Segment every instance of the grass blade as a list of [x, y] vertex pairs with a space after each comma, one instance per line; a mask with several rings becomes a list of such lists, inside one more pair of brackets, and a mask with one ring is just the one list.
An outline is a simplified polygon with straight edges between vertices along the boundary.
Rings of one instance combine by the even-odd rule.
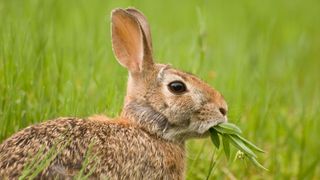
[[214, 128], [210, 128], [209, 130], [211, 135], [210, 136], [213, 143], [216, 147], [218, 150], [220, 146], [220, 140], [218, 134], [218, 133]]
[[244, 142], [249, 148], [259, 152], [265, 153], [265, 151], [255, 145], [249, 141], [239, 135], [235, 135]]
[[232, 143], [243, 155], [243, 157], [248, 157], [251, 162], [255, 165], [262, 169], [268, 170], [262, 166], [256, 159], [257, 157], [254, 151], [262, 152], [266, 152], [260, 148], [255, 145], [241, 136], [242, 131], [235, 125], [231, 123], [222, 123], [210, 129], [211, 136], [212, 142], [216, 145], [214, 146], [219, 147], [220, 143], [219, 134], [222, 136], [222, 140], [224, 152], [228, 160], [230, 157], [230, 143]]
[[255, 157], [257, 157], [254, 152], [247, 147], [241, 140], [237, 138], [237, 136], [232, 135], [228, 135], [229, 138], [231, 142], [232, 143], [239, 149], [249, 156], [257, 158]]
[[222, 127], [224, 129], [234, 132], [238, 134], [241, 134], [242, 133], [241, 129], [234, 124], [230, 123], [222, 123], [217, 126], [218, 127]]
[[262, 165], [257, 161], [255, 157], [253, 157], [247, 156], [252, 163], [258, 167], [264, 170], [269, 171], [269, 170]]
[[228, 136], [223, 135], [225, 136], [222, 137], [223, 147], [224, 151], [226, 156], [229, 161], [230, 158], [230, 144]]
[[241, 131], [239, 131], [235, 129], [231, 128], [227, 126], [227, 128], [223, 126], [221, 125], [223, 124], [220, 124], [214, 127], [214, 129], [220, 133], [223, 134], [241, 134]]

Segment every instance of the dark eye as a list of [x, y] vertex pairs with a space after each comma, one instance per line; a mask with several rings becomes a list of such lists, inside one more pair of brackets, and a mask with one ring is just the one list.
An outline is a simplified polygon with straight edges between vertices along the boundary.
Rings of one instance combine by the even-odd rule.
[[168, 86], [169, 90], [173, 93], [175, 94], [179, 94], [183, 93], [187, 90], [185, 84], [183, 82], [179, 81], [175, 81], [171, 82]]

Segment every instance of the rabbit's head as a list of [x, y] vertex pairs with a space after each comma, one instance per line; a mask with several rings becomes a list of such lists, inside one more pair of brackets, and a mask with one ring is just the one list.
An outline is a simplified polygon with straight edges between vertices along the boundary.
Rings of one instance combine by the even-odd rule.
[[221, 94], [192, 74], [186, 73], [173, 68], [168, 65], [154, 63], [153, 59], [151, 35], [149, 26], [145, 17], [142, 13], [135, 9], [130, 8], [128, 9], [115, 9], [112, 13], [112, 23], [111, 21], [113, 51], [120, 64], [128, 69], [129, 75], [126, 98], [122, 116], [136, 122], [143, 127], [167, 139], [174, 140], [184, 140], [191, 137], [200, 137], [208, 134], [208, 130], [219, 123], [227, 121], [226, 112], [227, 114], [227, 105]]

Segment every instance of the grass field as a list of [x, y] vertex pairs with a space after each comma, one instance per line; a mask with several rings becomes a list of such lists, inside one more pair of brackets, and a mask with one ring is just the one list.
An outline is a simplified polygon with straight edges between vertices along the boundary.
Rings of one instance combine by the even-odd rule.
[[62, 116], [75, 116], [84, 117], [99, 113], [114, 116], [119, 114], [125, 93], [127, 73], [115, 60], [111, 48], [109, 17], [112, 8], [133, 6], [142, 10], [148, 18], [152, 30], [155, 55], [158, 62], [169, 63], [178, 68], [195, 73], [221, 92], [225, 97], [229, 105], [229, 120], [239, 126], [246, 137], [268, 152], [259, 156], [259, 160], [270, 172], [259, 170], [244, 160], [236, 159], [228, 162], [221, 151], [215, 149], [209, 139], [189, 141], [187, 145], [187, 179], [316, 179], [320, 179], [320, 121], [320, 1], [314, 0], [297, 1], [281, 0], [260, 1], [248, 0], [240, 1], [232, 0], [228, 1], [216, 0], [171, 1], [167, 0], [157, 1], [131, 1], [67, 0], [0, 0], [0, 142], [18, 130], [31, 124]]

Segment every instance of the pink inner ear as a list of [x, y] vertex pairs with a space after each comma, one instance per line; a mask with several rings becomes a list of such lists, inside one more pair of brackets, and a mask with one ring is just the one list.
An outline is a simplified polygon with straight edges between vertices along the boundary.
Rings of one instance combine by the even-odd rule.
[[113, 49], [116, 57], [120, 64], [127, 68], [132, 72], [139, 72], [143, 58], [143, 36], [141, 31], [140, 26], [136, 20], [131, 15], [127, 13], [123, 10], [116, 10], [112, 16], [112, 39]]
[[139, 23], [145, 35], [147, 43], [149, 47], [150, 51], [152, 51], [152, 42], [150, 28], [147, 20], [143, 13], [136, 9], [132, 8], [127, 8], [126, 11], [135, 17]]

